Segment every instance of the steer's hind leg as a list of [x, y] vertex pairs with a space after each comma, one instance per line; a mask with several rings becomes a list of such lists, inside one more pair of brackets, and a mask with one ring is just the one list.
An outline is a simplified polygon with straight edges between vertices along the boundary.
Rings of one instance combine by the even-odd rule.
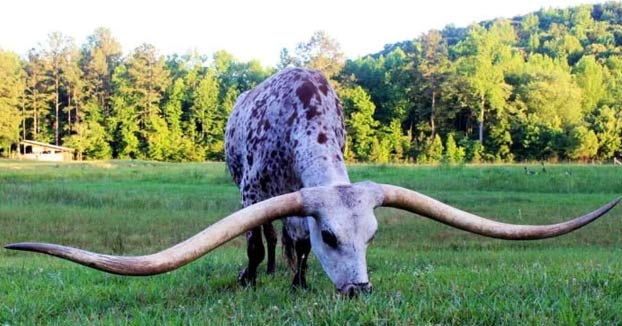
[[263, 225], [263, 232], [266, 239], [267, 249], [267, 274], [274, 274], [275, 270], [275, 252], [277, 241], [277, 234], [272, 223], [267, 223]]
[[257, 268], [264, 258], [265, 254], [261, 232], [261, 227], [258, 227], [251, 230], [246, 233], [247, 243], [248, 266], [239, 273], [238, 281], [241, 285], [246, 286], [250, 285], [253, 286], [256, 284]]
[[306, 278], [307, 262], [308, 257], [311, 247], [310, 239], [306, 239], [302, 240], [297, 240], [294, 245], [297, 257], [296, 262], [297, 262], [296, 271], [292, 284], [293, 287], [298, 288], [307, 288]]

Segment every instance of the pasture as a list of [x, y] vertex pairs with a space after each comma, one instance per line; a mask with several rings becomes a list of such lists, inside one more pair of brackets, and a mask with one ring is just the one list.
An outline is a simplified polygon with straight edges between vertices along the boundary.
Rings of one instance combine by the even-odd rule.
[[[63, 325], [106, 324], [143, 324], [248, 325], [281, 324], [356, 325], [445, 324], [622, 325], [622, 209], [618, 206], [601, 219], [569, 235], [549, 240], [510, 242], [473, 235], [406, 212], [385, 208], [378, 209], [379, 231], [368, 251], [368, 263], [374, 293], [351, 300], [340, 298], [313, 255], [308, 274], [309, 290], [290, 290], [291, 273], [279, 255], [275, 277], [266, 276], [263, 262], [257, 288], [241, 288], [236, 282], [238, 272], [246, 264], [245, 241], [242, 236], [189, 265], [164, 275], [149, 277], [122, 277], [99, 272], [76, 264], [41, 255], [0, 249], [0, 325], [44, 324]], [[150, 253], [177, 243], [239, 208], [239, 193], [221, 163], [176, 164], [133, 161], [111, 161], [65, 164], [0, 161], [0, 243], [39, 241], [60, 243], [103, 253], [131, 255]], [[552, 223], [584, 214], [622, 194], [622, 167], [579, 165], [527, 166], [533, 174], [525, 173], [524, 165], [446, 167], [382, 166], [356, 165], [348, 167], [352, 181], [370, 180], [399, 185], [425, 193], [447, 203], [478, 214], [511, 223], [530, 224]]]

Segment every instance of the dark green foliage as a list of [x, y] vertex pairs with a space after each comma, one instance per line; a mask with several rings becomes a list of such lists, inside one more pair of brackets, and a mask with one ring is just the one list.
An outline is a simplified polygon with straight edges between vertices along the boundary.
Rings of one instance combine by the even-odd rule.
[[24, 76], [19, 57], [13, 53], [4, 51], [0, 49], [0, 86], [0, 155], [9, 153], [12, 143], [19, 139], [19, 127], [21, 120], [21, 116], [23, 109], [20, 99], [24, 92]]
[[[466, 161], [502, 162], [540, 160], [609, 160], [622, 155], [622, 8], [620, 1], [560, 9], [543, 9], [523, 16], [486, 21], [466, 27], [447, 26], [441, 30], [431, 30], [414, 39], [386, 45], [380, 52], [346, 61], [338, 42], [325, 32], [318, 31], [292, 49], [282, 49], [277, 69], [299, 66], [322, 70], [343, 99], [349, 136], [346, 157], [354, 161], [399, 162], [437, 162], [454, 156], [447, 153], [436, 153], [435, 136], [445, 139], [452, 133], [464, 149]], [[119, 43], [106, 28], [100, 28], [78, 49], [73, 40], [59, 33], [51, 33], [45, 46], [32, 49], [17, 73], [26, 87], [2, 109], [1, 156], [18, 140], [16, 128], [19, 124], [19, 137], [76, 147], [78, 159], [137, 158], [167, 161], [223, 160], [224, 126], [238, 95], [258, 84], [276, 71], [255, 61], [241, 62], [225, 51], [218, 51], [210, 57], [197, 53], [162, 57], [152, 45], [144, 44], [123, 58]]]

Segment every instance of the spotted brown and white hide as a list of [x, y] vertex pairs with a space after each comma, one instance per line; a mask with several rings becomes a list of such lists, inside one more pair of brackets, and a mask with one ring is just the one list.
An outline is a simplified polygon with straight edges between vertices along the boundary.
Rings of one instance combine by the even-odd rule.
[[[334, 90], [320, 72], [296, 68], [289, 68], [278, 73], [239, 97], [227, 125], [226, 132], [226, 159], [229, 170], [240, 189], [244, 207], [275, 196], [299, 190], [304, 187], [341, 185], [350, 184], [344, 162], [343, 151], [345, 143], [345, 134], [342, 108]], [[309, 226], [305, 217], [290, 217], [283, 220], [283, 243], [291, 264], [297, 263], [294, 285], [305, 286], [304, 273], [306, 266], [306, 259], [310, 249]], [[260, 227], [247, 232], [249, 265], [240, 275], [240, 283], [254, 285], [257, 267], [265, 256]], [[268, 249], [268, 274], [275, 271], [274, 253], [276, 242], [276, 234], [271, 224], [265, 224], [263, 229]], [[366, 272], [360, 283], [366, 282]]]

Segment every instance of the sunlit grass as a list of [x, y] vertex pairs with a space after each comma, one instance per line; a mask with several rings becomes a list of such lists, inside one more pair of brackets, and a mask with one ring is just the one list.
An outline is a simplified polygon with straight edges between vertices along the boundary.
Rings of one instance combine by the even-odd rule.
[[[377, 209], [381, 230], [367, 253], [374, 294], [349, 301], [340, 298], [314, 258], [310, 259], [309, 291], [292, 291], [289, 286], [291, 276], [281, 258], [275, 278], [261, 275], [256, 289], [240, 288], [235, 281], [238, 271], [245, 263], [245, 239], [239, 238], [194, 263], [168, 274], [143, 278], [108, 275], [64, 261], [33, 254], [0, 250], [0, 325], [101, 323], [106, 324], [367, 324], [564, 324], [609, 325], [622, 324], [622, 210], [618, 207], [600, 220], [568, 236], [536, 242], [510, 242], [475, 236], [395, 209]], [[182, 240], [239, 208], [239, 195], [221, 163], [172, 164], [134, 161], [113, 161], [65, 164], [0, 161], [0, 243], [35, 240], [61, 243], [106, 253], [141, 254], [153, 252]], [[461, 208], [508, 222], [527, 224], [552, 223], [587, 212], [622, 194], [622, 169], [609, 166], [548, 166], [530, 165], [526, 174], [523, 166], [499, 166], [429, 167], [356, 165], [349, 168], [353, 181], [370, 180], [409, 187]]]

